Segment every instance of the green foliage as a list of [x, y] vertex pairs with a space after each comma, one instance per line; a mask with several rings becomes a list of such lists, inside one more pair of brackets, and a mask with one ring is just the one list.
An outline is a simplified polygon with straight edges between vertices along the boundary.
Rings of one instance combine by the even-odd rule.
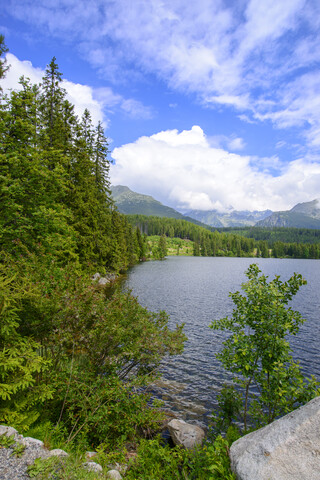
[[80, 122], [75, 115], [73, 106], [66, 100], [66, 92], [61, 86], [61, 75], [54, 57], [46, 69], [45, 76], [41, 85], [32, 85], [28, 79], [20, 78], [21, 90], [17, 92], [13, 91], [8, 97], [1, 95], [0, 119], [0, 162], [1, 166], [0, 185], [1, 210], [0, 215], [0, 248], [17, 258], [26, 251], [37, 252], [40, 244], [46, 253], [60, 258], [61, 263], [79, 258], [83, 265], [91, 264], [94, 269], [106, 267], [110, 270], [120, 271], [139, 260], [142, 246], [136, 242], [134, 231], [124, 217], [115, 210], [111, 196], [107, 152], [107, 144], [101, 124], [95, 128], [92, 124], [90, 114], [86, 109]]
[[25, 338], [18, 333], [19, 319], [19, 310], [17, 306], [17, 297], [22, 294], [14, 290], [13, 279], [6, 279], [2, 273], [0, 279], [0, 393], [0, 422], [14, 426], [22, 431], [26, 430], [39, 416], [38, 406], [52, 397], [53, 391], [50, 387], [38, 384], [37, 378], [47, 370], [50, 362], [41, 357], [38, 352], [39, 346], [32, 338]]
[[13, 450], [13, 455], [19, 458], [20, 457], [23, 455], [26, 448], [26, 445], [19, 443], [17, 443]]
[[33, 423], [24, 435], [27, 436], [38, 439], [43, 441], [46, 448], [50, 449], [54, 449], [59, 448], [69, 452], [74, 445], [73, 443], [66, 445], [66, 440], [68, 437], [68, 432], [66, 427], [61, 424], [54, 424], [48, 420], [46, 420], [40, 417], [34, 424]]
[[[272, 257], [309, 258], [320, 259], [319, 231], [315, 230], [293, 229], [266, 229], [254, 227], [250, 228], [232, 228], [218, 229], [214, 231], [209, 227], [207, 229], [193, 224], [185, 220], [179, 220], [171, 218], [150, 217], [142, 215], [127, 215], [126, 217], [132, 225], [139, 228], [142, 232], [150, 237], [166, 235], [167, 240], [171, 238], [189, 240], [193, 241], [193, 256], [214, 256], [261, 257], [266, 258]], [[302, 244], [307, 241], [313, 244], [308, 245]], [[296, 243], [283, 243], [292, 241]]]
[[157, 438], [150, 441], [142, 441], [138, 448], [138, 455], [126, 474], [127, 480], [163, 480], [161, 479], [172, 480], [176, 479], [183, 480], [234, 480], [235, 478], [230, 469], [230, 463], [228, 455], [228, 442], [220, 436], [212, 443], [191, 451], [178, 446], [171, 448], [167, 445], [161, 444], [161, 439]]
[[[209, 443], [192, 451], [177, 447], [173, 448], [163, 443], [159, 436], [151, 440], [141, 440], [137, 448], [137, 455], [128, 460], [127, 452], [124, 448], [114, 452], [105, 451], [106, 445], [102, 445], [97, 451], [97, 460], [107, 472], [109, 465], [117, 462], [121, 464], [125, 463], [129, 466], [124, 478], [131, 480], [181, 480], [235, 480], [235, 476], [231, 473], [228, 453], [230, 443], [219, 435], [214, 443]], [[82, 467], [83, 457], [76, 453], [71, 453], [69, 457], [60, 458], [38, 459], [28, 469], [29, 477], [43, 480], [53, 478], [64, 480], [77, 480], [97, 478], [97, 474], [90, 473]], [[103, 473], [100, 478], [105, 478]]]
[[[213, 322], [211, 327], [215, 329], [226, 330], [232, 333], [224, 342], [224, 348], [217, 356], [225, 368], [235, 374], [235, 380], [244, 390], [244, 402], [242, 412], [243, 423], [246, 431], [249, 415], [253, 423], [257, 426], [272, 422], [275, 418], [288, 412], [309, 400], [318, 394], [318, 384], [313, 377], [309, 379], [304, 379], [298, 364], [293, 361], [288, 336], [297, 334], [300, 326], [304, 321], [300, 313], [287, 306], [291, 299], [306, 282], [301, 275], [295, 273], [287, 282], [282, 282], [278, 276], [268, 283], [266, 275], [261, 275], [258, 266], [253, 263], [245, 273], [249, 280], [241, 285], [245, 295], [236, 292], [230, 294], [235, 306], [231, 319], [227, 317]], [[255, 395], [252, 391], [254, 385], [260, 394]]]
[[[149, 407], [148, 397], [144, 392], [145, 386], [153, 380], [162, 357], [182, 352], [184, 338], [181, 325], [172, 331], [167, 327], [168, 317], [164, 312], [153, 313], [142, 307], [131, 294], [116, 290], [112, 297], [107, 296], [105, 291], [93, 284], [91, 278], [84, 275], [79, 265], [71, 263], [67, 270], [49, 257], [31, 254], [20, 260], [19, 266], [8, 259], [5, 264], [6, 272], [14, 277], [20, 268], [24, 272], [26, 284], [32, 285], [19, 300], [15, 327], [24, 340], [36, 342], [41, 362], [51, 362], [51, 371], [43, 370], [33, 388], [55, 391], [53, 398], [41, 407], [39, 400], [37, 415], [41, 414], [42, 421], [46, 419], [61, 425], [71, 433], [66, 435], [70, 442], [99, 444], [102, 440], [112, 443], [149, 435], [158, 428], [160, 416]], [[30, 414], [30, 424], [35, 420]]]
[[268, 249], [272, 249], [272, 255], [295, 258], [307, 258], [320, 259], [320, 229], [314, 229], [297, 228], [275, 227], [271, 228], [263, 227], [248, 227], [242, 228], [238, 228], [231, 228], [219, 229], [219, 231], [239, 235], [256, 240], [261, 245], [267, 245]]
[[8, 448], [13, 447], [13, 452], [11, 453], [17, 457], [18, 457], [22, 456], [24, 452], [26, 447], [25, 445], [20, 443], [16, 443], [15, 438], [14, 440], [14, 435], [9, 436], [5, 434], [1, 434], [3, 435], [0, 435], [0, 448]]
[[166, 237], [165, 235], [161, 235], [158, 239], [158, 240], [157, 244], [152, 246], [152, 257], [158, 260], [160, 260], [164, 259], [167, 254], [167, 246]]
[[[6, 65], [6, 60], [1, 58], [4, 54], [8, 52], [8, 49], [5, 43], [4, 37], [1, 33], [0, 36], [0, 79], [4, 77], [5, 76], [5, 72], [7, 71], [9, 67], [7, 66]], [[0, 88], [1, 90], [1, 86]]]
[[34, 464], [30, 465], [27, 470], [29, 477], [39, 480], [55, 479], [56, 480], [97, 480], [97, 478], [105, 478], [105, 477], [89, 471], [82, 466], [83, 460], [80, 456], [73, 455], [72, 456], [59, 458], [60, 457], [51, 457], [44, 459], [39, 458], [35, 460]]
[[0, 447], [4, 448], [8, 448], [14, 445], [15, 441], [14, 439], [14, 435], [9, 436], [5, 434], [1, 434], [3, 435], [0, 435]]
[[[226, 433], [231, 428], [235, 428], [235, 435], [237, 436], [238, 429], [233, 425], [239, 422], [241, 415], [242, 402], [242, 398], [240, 394], [233, 385], [224, 385], [217, 397], [218, 407], [217, 412], [214, 412], [212, 418], [212, 422], [209, 433], [211, 438], [216, 438], [217, 435], [221, 433]], [[237, 438], [233, 438], [234, 441]]]

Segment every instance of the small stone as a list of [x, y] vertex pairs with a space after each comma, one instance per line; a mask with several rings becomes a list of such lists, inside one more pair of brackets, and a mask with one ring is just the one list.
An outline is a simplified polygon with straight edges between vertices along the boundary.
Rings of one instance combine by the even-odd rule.
[[88, 451], [85, 453], [85, 457], [88, 459], [92, 458], [96, 456], [97, 456], [97, 452], [92, 452]]
[[96, 273], [92, 276], [92, 280], [94, 281], [98, 281], [101, 277], [102, 276], [98, 273]]
[[117, 480], [122, 480], [122, 477], [118, 470], [109, 470], [106, 475], [106, 476], [108, 479]]
[[182, 420], [174, 419], [169, 422], [167, 426], [169, 430], [172, 439], [175, 445], [181, 445], [187, 449], [193, 449], [197, 445], [201, 445], [205, 437], [205, 433], [203, 429], [199, 426], [193, 425], [187, 423]]
[[101, 472], [103, 471], [102, 466], [94, 462], [86, 462], [81, 465], [89, 471], [96, 472]]
[[48, 452], [50, 453], [48, 455], [49, 457], [56, 456], [60, 457], [69, 456], [69, 454], [63, 450], [61, 449], [54, 449]]

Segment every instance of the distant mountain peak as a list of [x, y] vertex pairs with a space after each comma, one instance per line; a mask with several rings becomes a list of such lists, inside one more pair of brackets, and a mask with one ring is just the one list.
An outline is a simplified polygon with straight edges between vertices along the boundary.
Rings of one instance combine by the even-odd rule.
[[300, 203], [294, 206], [291, 210], [275, 212], [265, 219], [257, 223], [257, 226], [268, 227], [286, 227], [320, 229], [320, 199], [318, 198], [312, 201]]
[[138, 193], [131, 190], [127, 187], [119, 185], [115, 186], [111, 186], [111, 190], [114, 201], [120, 213], [127, 214], [135, 214], [181, 219], [186, 220], [204, 227], [208, 227], [195, 219], [189, 217], [182, 214], [170, 207], [166, 206], [151, 196]]

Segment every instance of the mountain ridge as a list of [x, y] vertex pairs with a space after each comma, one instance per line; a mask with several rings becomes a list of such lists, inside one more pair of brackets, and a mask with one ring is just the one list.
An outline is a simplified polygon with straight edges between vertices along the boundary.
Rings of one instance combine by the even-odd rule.
[[209, 228], [209, 226], [193, 218], [183, 214], [170, 207], [163, 205], [160, 201], [156, 200], [151, 196], [134, 192], [128, 187], [120, 185], [114, 186], [112, 184], [111, 188], [112, 196], [120, 213], [131, 215], [134, 214], [138, 214], [150, 216], [155, 216], [185, 220], [200, 226], [207, 228]]
[[183, 214], [174, 209], [163, 204], [149, 195], [142, 194], [132, 191], [129, 187], [121, 185], [111, 186], [112, 195], [119, 212], [126, 214], [138, 214], [150, 216], [155, 216], [180, 219], [189, 221], [198, 225], [208, 228], [221, 228], [232, 227], [253, 226], [270, 228], [275, 227], [286, 227], [303, 228], [320, 229], [320, 199], [318, 198], [311, 201], [299, 203], [289, 210], [274, 212], [270, 210], [259, 211], [239, 210], [232, 210], [225, 213], [221, 213], [216, 210], [190, 210]]

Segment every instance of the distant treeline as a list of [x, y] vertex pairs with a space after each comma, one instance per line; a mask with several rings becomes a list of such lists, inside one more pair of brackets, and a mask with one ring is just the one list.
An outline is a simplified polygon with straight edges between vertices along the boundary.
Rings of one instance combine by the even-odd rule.
[[320, 230], [316, 229], [297, 228], [289, 227], [228, 227], [226, 228], [218, 228], [217, 231], [225, 233], [232, 233], [236, 234], [257, 240], [266, 240], [270, 246], [274, 243], [279, 241], [285, 243], [307, 243], [311, 244], [320, 243]]
[[[310, 258], [316, 259], [320, 258], [320, 244], [319, 237], [315, 237], [319, 241], [312, 243], [305, 243], [293, 241], [289, 242], [285, 242], [272, 239], [268, 239], [267, 232], [271, 233], [275, 229], [255, 228], [242, 229], [237, 230], [233, 229], [225, 229], [221, 231], [216, 230], [212, 232], [183, 220], [150, 216], [136, 215], [128, 215], [127, 218], [130, 224], [139, 228], [142, 234], [149, 235], [165, 235], [168, 237], [185, 238], [194, 241], [194, 255], [209, 256], [246, 256], [273, 257]], [[261, 238], [255, 238], [254, 236], [244, 235], [244, 232], [249, 232], [252, 230], [261, 232]], [[309, 230], [288, 228], [284, 230], [295, 232], [295, 230], [307, 232], [314, 233], [314, 230]], [[289, 232], [287, 232], [287, 238], [289, 238]], [[264, 231], [266, 236], [262, 237]], [[307, 234], [302, 238], [307, 238]]]

